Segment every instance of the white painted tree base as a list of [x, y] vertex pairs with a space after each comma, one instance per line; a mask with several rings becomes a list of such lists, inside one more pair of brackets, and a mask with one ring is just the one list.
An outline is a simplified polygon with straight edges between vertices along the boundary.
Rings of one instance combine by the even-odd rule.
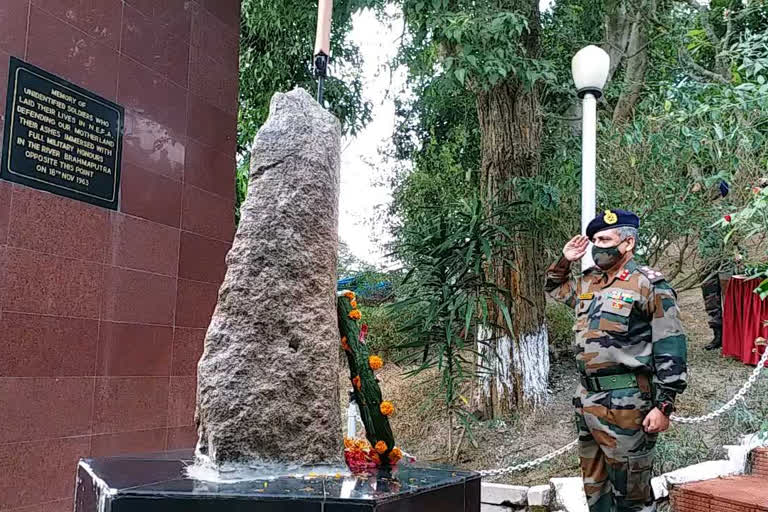
[[[548, 396], [548, 378], [550, 369], [547, 325], [542, 325], [537, 331], [522, 336], [519, 342], [519, 348], [515, 351], [515, 345], [509, 336], [504, 335], [497, 338], [494, 345], [496, 353], [492, 353], [493, 348], [478, 342], [478, 364], [488, 369], [479, 376], [480, 392], [484, 401], [492, 396], [492, 386], [495, 386], [495, 396], [513, 396], [515, 392], [515, 376], [520, 374], [523, 399], [530, 405], [537, 406], [545, 403]], [[494, 335], [492, 329], [482, 327], [478, 328], [478, 340], [483, 341], [493, 339]]]

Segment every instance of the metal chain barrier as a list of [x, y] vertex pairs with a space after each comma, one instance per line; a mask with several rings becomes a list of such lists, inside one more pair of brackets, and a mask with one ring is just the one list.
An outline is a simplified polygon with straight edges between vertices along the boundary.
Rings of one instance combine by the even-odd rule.
[[[709, 421], [721, 415], [734, 407], [739, 400], [742, 400], [747, 393], [754, 384], [768, 360], [768, 347], [762, 355], [751, 375], [734, 397], [725, 404], [713, 412], [703, 416], [697, 417], [679, 417], [675, 415], [670, 416], [670, 420], [674, 422], [688, 424], [694, 424]], [[483, 476], [497, 476], [524, 470], [530, 469], [555, 458], [575, 448], [578, 443], [578, 438], [570, 443], [546, 455], [530, 461], [512, 466], [491, 470], [484, 470], [478, 471]]]
[[559, 456], [569, 451], [577, 446], [578, 438], [567, 445], [546, 455], [528, 462], [523, 463], [513, 466], [491, 470], [483, 470], [478, 472], [483, 476], [496, 476], [532, 468]]
[[703, 416], [686, 418], [673, 415], [669, 418], [674, 422], [689, 424], [694, 424], [709, 421], [721, 415], [734, 407], [739, 400], [743, 399], [746, 394], [753, 385], [760, 374], [768, 358], [768, 349], [766, 349], [749, 378], [742, 387], [731, 400], [713, 412]]

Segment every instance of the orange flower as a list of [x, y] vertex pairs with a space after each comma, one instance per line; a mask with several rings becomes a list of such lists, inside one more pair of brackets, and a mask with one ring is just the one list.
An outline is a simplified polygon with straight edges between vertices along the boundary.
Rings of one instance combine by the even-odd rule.
[[350, 302], [351, 307], [354, 309], [356, 309], [358, 306], [356, 299], [352, 299]]
[[393, 448], [389, 455], [389, 460], [390, 464], [394, 465], [397, 464], [402, 457], [402, 452], [398, 447], [394, 447], [396, 448]]
[[354, 309], [349, 313], [348, 317], [354, 320], [360, 320], [362, 316], [360, 311], [356, 309]]
[[347, 337], [345, 336], [341, 338], [341, 344], [342, 348], [346, 351], [350, 351], [351, 350], [347, 340]]
[[343, 295], [350, 300], [354, 300], [355, 299], [355, 295], [354, 292], [350, 291], [346, 291]]
[[383, 401], [380, 405], [380, 412], [385, 416], [389, 416], [393, 413], [395, 409], [392, 403], [388, 401]]
[[383, 366], [383, 362], [381, 358], [375, 355], [369, 357], [369, 365], [371, 369], [375, 371], [379, 369]]
[[361, 380], [359, 376], [355, 376], [352, 380], [352, 382], [354, 386], [357, 391], [360, 391], [361, 387]]
[[375, 463], [378, 466], [382, 465], [381, 464], [381, 460], [378, 453], [371, 453], [370, 456], [371, 461]]
[[375, 450], [380, 454], [384, 454], [387, 450], [388, 448], [386, 442], [382, 441], [378, 441], [375, 446]]

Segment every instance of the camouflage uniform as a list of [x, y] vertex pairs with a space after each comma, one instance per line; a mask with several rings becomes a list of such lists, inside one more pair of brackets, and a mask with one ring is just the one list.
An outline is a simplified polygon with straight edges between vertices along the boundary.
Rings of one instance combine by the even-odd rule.
[[[576, 277], [571, 274], [571, 264], [563, 258], [548, 269], [546, 289], [553, 298], [574, 308], [577, 314], [574, 346], [578, 368], [583, 378], [574, 399], [578, 429], [582, 475], [591, 512], [634, 511], [654, 511], [655, 507], [650, 483], [656, 434], [645, 434], [642, 423], [646, 414], [659, 402], [674, 402], [676, 395], [686, 388], [686, 338], [679, 318], [675, 292], [659, 273], [630, 261], [619, 274], [609, 281], [604, 273], [595, 267]], [[607, 391], [587, 391], [584, 379], [604, 376], [609, 379], [627, 377], [635, 379], [635, 386]]]
[[[722, 293], [719, 272], [733, 272], [735, 265], [727, 253], [726, 246], [724, 239], [727, 233], [726, 229], [708, 228], [702, 232], [699, 241], [699, 255], [704, 263], [699, 275], [702, 295], [710, 329], [713, 331], [713, 339], [705, 348], [709, 350], [718, 348], [722, 346], [722, 326], [723, 322], [722, 299]], [[716, 204], [728, 195], [729, 187], [725, 181], [721, 181], [712, 185], [708, 191], [710, 200]], [[740, 250], [737, 243], [735, 247], [737, 254]]]
[[705, 263], [700, 273], [701, 287], [705, 310], [708, 318], [708, 325], [713, 332], [714, 338], [712, 344], [713, 348], [720, 347], [722, 338], [722, 294], [718, 272], [724, 269], [724, 251], [723, 234], [718, 230], [710, 229], [702, 234], [699, 245], [699, 253]]

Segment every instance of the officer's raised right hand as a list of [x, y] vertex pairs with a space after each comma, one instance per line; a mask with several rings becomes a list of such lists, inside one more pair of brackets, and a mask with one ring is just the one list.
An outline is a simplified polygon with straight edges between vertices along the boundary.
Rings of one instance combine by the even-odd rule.
[[581, 235], [577, 235], [570, 240], [563, 248], [563, 255], [568, 261], [573, 262], [582, 258], [585, 254], [589, 246], [589, 239], [585, 236]]

